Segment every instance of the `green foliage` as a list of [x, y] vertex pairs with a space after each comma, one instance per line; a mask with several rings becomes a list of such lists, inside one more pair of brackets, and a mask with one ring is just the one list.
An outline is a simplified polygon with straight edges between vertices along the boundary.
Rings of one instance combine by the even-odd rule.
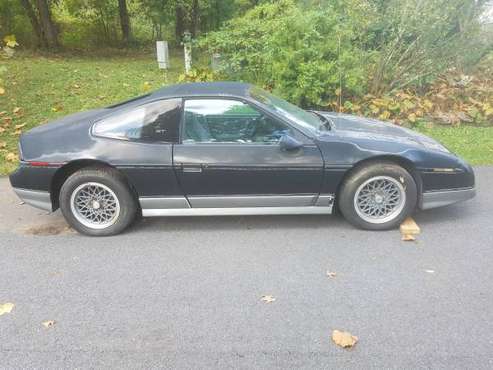
[[218, 74], [207, 68], [193, 68], [188, 74], [184, 73], [178, 76], [178, 82], [182, 83], [189, 82], [208, 82], [217, 81], [222, 79], [220, 74]]
[[211, 53], [220, 53], [225, 61], [223, 67], [234, 78], [247, 80], [270, 88], [292, 101], [307, 106], [322, 106], [330, 104], [335, 99], [341, 109], [343, 98], [358, 98], [368, 92], [378, 96], [406, 88], [426, 89], [429, 84], [451, 67], [468, 68], [478, 63], [493, 46], [493, 38], [481, 37], [484, 30], [479, 20], [485, 1], [467, 0], [435, 0], [431, 1], [413, 0], [307, 0], [296, 2], [292, 0], [282, 0], [258, 6], [244, 15], [229, 22], [220, 31], [209, 34], [201, 45]]
[[379, 94], [409, 86], [425, 86], [450, 67], [455, 65], [476, 63], [493, 44], [491, 40], [487, 42], [479, 42], [480, 28], [479, 17], [483, 9], [481, 1], [471, 0], [436, 0], [432, 1], [412, 0], [390, 0], [386, 1], [372, 0], [379, 16], [372, 20], [368, 47], [378, 51], [378, 60], [373, 69], [370, 85], [370, 93]]
[[302, 9], [290, 0], [283, 0], [255, 7], [244, 16], [228, 23], [221, 31], [210, 34], [201, 44], [210, 52], [220, 52], [225, 62], [223, 68], [232, 75], [272, 89], [293, 102], [304, 105], [323, 105], [325, 100], [337, 90], [343, 90], [356, 95], [364, 93], [368, 59], [372, 57], [371, 53], [358, 47], [358, 35], [366, 29], [366, 17], [369, 10], [362, 6], [354, 6], [352, 15], [345, 12], [346, 3], [342, 6], [332, 4], [320, 8]]

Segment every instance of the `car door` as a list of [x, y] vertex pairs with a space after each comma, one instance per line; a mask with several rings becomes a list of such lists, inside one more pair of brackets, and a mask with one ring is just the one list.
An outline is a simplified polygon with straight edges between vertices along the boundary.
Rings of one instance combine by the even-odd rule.
[[[244, 101], [233, 99], [202, 98], [185, 100], [181, 132], [181, 143], [174, 146], [173, 163], [179, 182], [192, 208], [267, 207], [280, 207], [309, 206], [315, 203], [319, 194], [323, 175], [323, 160], [319, 149], [313, 141], [292, 127]], [[286, 135], [300, 143], [300, 147], [293, 150], [282, 149], [280, 144], [281, 138]]]

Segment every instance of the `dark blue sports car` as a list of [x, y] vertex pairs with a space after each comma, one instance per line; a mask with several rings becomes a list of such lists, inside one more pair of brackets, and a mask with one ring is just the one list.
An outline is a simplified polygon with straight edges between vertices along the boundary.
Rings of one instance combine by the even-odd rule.
[[387, 123], [343, 114], [303, 110], [252, 85], [241, 83], [222, 82], [174, 85], [111, 107], [74, 114], [31, 130], [21, 136], [19, 145], [21, 164], [9, 179], [19, 197], [32, 206], [51, 211], [60, 208], [68, 223], [81, 233], [99, 236], [116, 234], [128, 227], [137, 216], [185, 216], [303, 214], [330, 214], [337, 208], [349, 222], [361, 228], [377, 230], [394, 228], [418, 208], [427, 209], [470, 199], [475, 195], [473, 170], [468, 164], [434, 140], [410, 130]]

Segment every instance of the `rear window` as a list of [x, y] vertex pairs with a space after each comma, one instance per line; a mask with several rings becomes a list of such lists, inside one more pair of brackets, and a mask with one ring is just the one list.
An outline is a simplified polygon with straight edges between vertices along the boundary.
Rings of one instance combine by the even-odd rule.
[[167, 99], [153, 102], [114, 114], [96, 123], [93, 128], [93, 134], [97, 136], [126, 140], [148, 142], [166, 142], [173, 143], [178, 141], [179, 137], [179, 126], [181, 115], [181, 111], [182, 99]]

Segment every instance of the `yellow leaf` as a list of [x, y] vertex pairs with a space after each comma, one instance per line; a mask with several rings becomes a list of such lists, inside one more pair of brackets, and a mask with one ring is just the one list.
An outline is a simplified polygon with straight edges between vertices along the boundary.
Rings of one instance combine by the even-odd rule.
[[423, 105], [428, 109], [430, 109], [433, 107], [433, 103], [430, 100], [426, 99], [423, 101]]
[[[0, 149], [2, 149], [6, 148], [7, 144], [7, 143], [3, 141], [1, 142], [0, 143]], [[1, 130], [0, 132], [1, 134]]]
[[9, 313], [11, 312], [15, 305], [13, 303], [7, 302], [9, 303], [0, 304], [0, 316], [4, 314]]
[[357, 343], [358, 339], [358, 337], [352, 335], [351, 333], [347, 332], [342, 332], [338, 330], [334, 330], [332, 334], [332, 339], [334, 343], [344, 348], [348, 348], [352, 347]]
[[5, 159], [10, 162], [17, 162], [19, 159], [17, 154], [12, 152], [10, 152], [5, 155]]
[[24, 127], [27, 123], [22, 123], [24, 124], [15, 125], [15, 130], [18, 130]]
[[416, 123], [416, 114], [412, 113], [410, 115], [409, 113], [408, 119], [409, 121], [414, 123], [415, 121]]
[[338, 87], [335, 91], [335, 95], [338, 96], [342, 95], [341, 94], [341, 89], [339, 88]]
[[377, 114], [379, 111], [379, 107], [376, 107], [378, 106], [371, 104], [373, 105], [370, 105], [371, 112], [374, 114]]
[[55, 325], [55, 321], [53, 320], [50, 320], [42, 322], [42, 325], [46, 328], [48, 328]]
[[150, 90], [151, 89], [151, 85], [150, 83], [146, 81], [147, 82], [144, 82], [143, 86], [143, 90], [146, 91]]
[[269, 295], [265, 295], [261, 297], [262, 298], [260, 299], [266, 303], [271, 303], [275, 301], [276, 300], [273, 296]]
[[16, 41], [15, 35], [6, 35], [3, 40], [8, 47], [13, 48], [19, 45]]
[[62, 110], [64, 108], [60, 106], [54, 106], [53, 108], [52, 106], [52, 111], [54, 112], [58, 112]]
[[5, 89], [2, 87], [0, 87], [0, 95], [4, 95], [5, 93]]
[[385, 120], [389, 119], [391, 114], [389, 111], [385, 111], [381, 114], [380, 114], [379, 118]]
[[20, 107], [16, 107], [13, 109], [13, 113], [16, 114], [20, 113], [21, 112], [21, 108]]

